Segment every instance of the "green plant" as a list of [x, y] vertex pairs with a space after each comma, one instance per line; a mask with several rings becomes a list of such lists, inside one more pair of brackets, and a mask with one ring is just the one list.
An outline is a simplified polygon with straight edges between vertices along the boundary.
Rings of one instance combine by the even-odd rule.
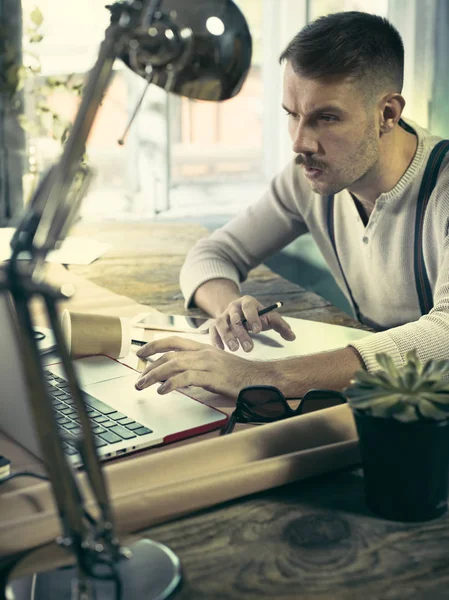
[[410, 422], [422, 420], [444, 420], [449, 418], [449, 360], [431, 360], [425, 363], [419, 359], [415, 350], [407, 353], [404, 366], [396, 366], [390, 356], [384, 353], [375, 355], [381, 369], [373, 373], [362, 371], [357, 372], [349, 387], [344, 391], [352, 408], [369, 416], [384, 418], [391, 418], [404, 422]]
[[[51, 107], [49, 101], [50, 95], [57, 91], [67, 91], [79, 97], [82, 92], [83, 84], [79, 77], [73, 74], [62, 77], [49, 76], [41, 79], [41, 64], [38, 54], [25, 49], [20, 60], [20, 54], [14, 46], [7, 41], [6, 31], [7, 23], [0, 23], [0, 51], [3, 66], [0, 76], [0, 93], [7, 95], [11, 100], [11, 105], [19, 107], [19, 103], [14, 101], [14, 97], [26, 87], [27, 94], [33, 97], [33, 118], [20, 111], [17, 118], [21, 127], [31, 136], [37, 136], [43, 133], [50, 136], [57, 141], [64, 144], [72, 124]], [[41, 11], [36, 5], [28, 16], [24, 29], [24, 40], [30, 45], [38, 44], [43, 40], [42, 27], [45, 20]]]
[[[29, 76], [40, 74], [40, 63], [37, 55], [31, 52], [26, 52], [26, 59], [24, 62], [20, 51], [9, 38], [8, 34], [9, 24], [5, 17], [0, 20], [0, 53], [2, 61], [2, 68], [0, 72], [0, 93], [12, 97], [23, 89], [26, 80]], [[43, 17], [41, 12], [36, 6], [29, 16], [29, 23], [25, 29], [24, 36], [31, 45], [40, 42], [43, 38], [40, 29], [43, 23]]]
[[[19, 121], [24, 130], [32, 136], [37, 136], [44, 133], [63, 144], [67, 138], [71, 128], [71, 122], [52, 108], [49, 100], [52, 94], [59, 91], [68, 92], [77, 96], [82, 95], [83, 83], [74, 73], [66, 76], [48, 76], [44, 78], [40, 78], [41, 66], [39, 57], [33, 53], [27, 51], [24, 55], [23, 76], [25, 82], [27, 78], [31, 78], [31, 83], [28, 87], [28, 94], [32, 94], [34, 101], [34, 111], [35, 119], [31, 119], [27, 116], [21, 115]], [[45, 19], [39, 8], [35, 7], [30, 13], [28, 23], [25, 29], [25, 36], [30, 44], [37, 44], [44, 39], [41, 29]]]
[[56, 142], [55, 146], [64, 145], [72, 126], [70, 119], [61, 114], [54, 92], [65, 92], [78, 96], [82, 94], [83, 80], [82, 76], [73, 74], [63, 77], [45, 77], [42, 72], [40, 55], [35, 50], [44, 38], [43, 31], [44, 18], [40, 9], [34, 4], [34, 0], [10, 0], [0, 11], [0, 127], [2, 134], [0, 141], [0, 180], [2, 184], [2, 194], [0, 198], [0, 226], [8, 225], [30, 199], [37, 183], [40, 169], [45, 167], [45, 158], [39, 149], [46, 148], [44, 139], [53, 138]]

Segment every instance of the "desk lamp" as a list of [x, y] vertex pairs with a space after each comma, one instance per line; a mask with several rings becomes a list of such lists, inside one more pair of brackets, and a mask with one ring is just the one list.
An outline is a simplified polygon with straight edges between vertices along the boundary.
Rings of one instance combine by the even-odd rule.
[[[12, 300], [20, 334], [19, 340], [28, 388], [34, 390], [29, 395], [29, 401], [63, 531], [57, 542], [74, 555], [77, 567], [37, 575], [33, 590], [35, 599], [108, 600], [114, 596], [131, 600], [161, 600], [168, 597], [181, 579], [179, 559], [167, 547], [148, 540], [141, 540], [127, 548], [121, 546], [114, 532], [114, 523], [105, 480], [97, 454], [91, 427], [74, 369], [67, 350], [58, 320], [57, 303], [67, 297], [63, 289], [56, 289], [45, 282], [47, 254], [61, 243], [74, 220], [92, 174], [83, 161], [87, 139], [112, 73], [114, 59], [121, 58], [130, 69], [167, 91], [196, 99], [218, 101], [232, 97], [239, 92], [249, 69], [251, 57], [251, 38], [245, 18], [232, 0], [137, 0], [117, 2], [109, 7], [111, 18], [95, 64], [88, 77], [80, 107], [59, 161], [45, 175], [21, 219], [11, 242], [12, 254], [6, 268], [6, 288]], [[43, 300], [82, 428], [77, 444], [89, 485], [96, 504], [94, 517], [85, 509], [80, 487], [63, 449], [63, 438], [58, 430], [44, 378], [43, 365], [33, 333], [33, 321], [30, 310], [30, 300], [36, 296]], [[25, 263], [16, 259], [22, 251], [30, 252], [31, 259]]]

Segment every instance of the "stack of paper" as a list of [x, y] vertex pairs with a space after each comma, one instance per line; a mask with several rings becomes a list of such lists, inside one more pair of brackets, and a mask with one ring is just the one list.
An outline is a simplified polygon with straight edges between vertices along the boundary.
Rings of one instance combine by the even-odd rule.
[[[98, 242], [89, 238], [70, 236], [63, 241], [59, 249], [50, 252], [47, 258], [47, 262], [63, 264], [71, 264], [88, 265], [105, 253], [110, 248], [110, 244], [106, 244]], [[15, 228], [0, 228], [0, 262], [6, 261], [10, 258], [11, 254], [10, 242], [15, 231]], [[22, 259], [29, 259], [28, 253], [22, 253], [19, 258]]]

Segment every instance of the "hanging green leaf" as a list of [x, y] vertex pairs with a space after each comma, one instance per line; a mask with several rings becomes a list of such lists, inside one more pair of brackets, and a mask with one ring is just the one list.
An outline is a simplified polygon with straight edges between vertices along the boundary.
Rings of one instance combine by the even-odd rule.
[[43, 37], [44, 36], [38, 33], [33, 33], [29, 38], [29, 42], [32, 43], [38, 43], [42, 41]]
[[22, 114], [21, 113], [18, 117], [18, 121], [23, 130], [25, 131], [32, 136], [36, 136], [38, 135], [40, 130], [39, 125], [35, 122], [32, 121]]
[[33, 11], [31, 12], [30, 17], [31, 21], [38, 27], [39, 27], [43, 24], [44, 18], [42, 13], [38, 7], [35, 7]]

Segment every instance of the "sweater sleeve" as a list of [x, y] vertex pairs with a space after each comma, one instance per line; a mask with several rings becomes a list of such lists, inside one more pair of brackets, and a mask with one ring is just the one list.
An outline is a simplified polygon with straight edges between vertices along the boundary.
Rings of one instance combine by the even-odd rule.
[[382, 352], [388, 353], [396, 365], [401, 365], [405, 363], [405, 355], [409, 350], [416, 349], [419, 357], [423, 362], [433, 359], [449, 359], [449, 235], [444, 240], [442, 260], [440, 266], [434, 294], [434, 306], [428, 314], [424, 315], [416, 321], [405, 324], [364, 338], [351, 344], [359, 353], [368, 371], [372, 372], [378, 370], [379, 366], [375, 358], [376, 354]]
[[186, 309], [192, 305], [192, 299], [196, 290], [204, 283], [212, 279], [224, 278], [234, 281], [240, 288], [240, 283], [245, 280], [250, 270], [261, 263], [269, 256], [281, 249], [297, 237], [307, 231], [303, 216], [311, 196], [310, 188], [306, 187], [306, 183], [298, 179], [297, 169], [292, 161], [272, 182], [268, 190], [261, 199], [231, 220], [228, 224], [212, 233], [209, 237], [199, 240], [188, 254], [180, 273], [180, 284], [185, 300]]

